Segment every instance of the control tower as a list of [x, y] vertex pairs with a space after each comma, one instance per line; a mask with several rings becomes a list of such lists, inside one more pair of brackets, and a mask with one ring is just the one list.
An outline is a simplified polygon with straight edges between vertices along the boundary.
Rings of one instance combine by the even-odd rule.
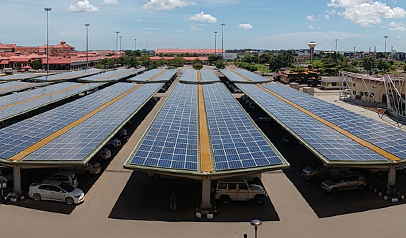
[[313, 62], [314, 48], [315, 48], [317, 44], [313, 41], [310, 41], [308, 44], [308, 45], [310, 48], [310, 64], [314, 63]]

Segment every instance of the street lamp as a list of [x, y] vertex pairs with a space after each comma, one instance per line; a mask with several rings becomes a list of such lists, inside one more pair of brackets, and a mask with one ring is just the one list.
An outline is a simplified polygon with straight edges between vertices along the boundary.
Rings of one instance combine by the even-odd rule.
[[118, 44], [118, 34], [121, 32], [116, 31], [117, 36], [116, 39], [116, 56], [117, 58]]
[[338, 39], [335, 39], [336, 43], [336, 45], [335, 50], [337, 54], [337, 50], [338, 48], [337, 47], [338, 43]]
[[251, 221], [250, 224], [255, 227], [255, 238], [257, 238], [257, 227], [261, 225], [262, 225], [262, 221], [258, 220], [259, 219], [255, 219]]
[[145, 55], [147, 55], [147, 40], [146, 43], [146, 48]]
[[136, 43], [137, 39], [133, 39], [135, 40], [135, 52], [136, 50]]
[[47, 76], [49, 73], [49, 44], [48, 29], [48, 12], [52, 10], [52, 8], [44, 8], [45, 12], [46, 10], [47, 16]]
[[121, 46], [121, 42], [122, 36], [119, 37], [120, 41], [120, 55], [121, 53], [121, 48], [122, 50]]
[[385, 54], [386, 52], [386, 41], [388, 37], [389, 36], [384, 36], [385, 42]]
[[89, 66], [87, 65], [89, 64], [88, 61], [88, 30], [89, 24], [85, 24], [86, 30], [86, 68], [87, 70]]
[[222, 57], [224, 61], [224, 50], [223, 41], [223, 37], [224, 33], [223, 35], [224, 25], [226, 24], [223, 23], [221, 24], [222, 28]]
[[214, 31], [215, 36], [215, 40], [214, 44], [215, 42], [214, 46], [215, 45], [214, 49], [214, 53], [216, 56], [216, 37], [217, 31]]

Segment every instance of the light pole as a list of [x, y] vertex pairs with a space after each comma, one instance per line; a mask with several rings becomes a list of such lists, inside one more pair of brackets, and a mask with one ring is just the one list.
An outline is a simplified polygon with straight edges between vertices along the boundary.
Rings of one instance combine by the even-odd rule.
[[88, 61], [88, 30], [89, 24], [85, 24], [86, 30], [86, 70], [87, 70], [89, 66], [87, 65], [89, 64]]
[[120, 41], [120, 55], [121, 53], [121, 48], [122, 50], [121, 46], [121, 42], [122, 36], [119, 37]]
[[226, 24], [223, 23], [221, 24], [222, 28], [222, 60], [224, 60], [224, 47], [223, 43], [224, 41], [223, 39], [224, 35], [223, 37], [224, 33], [224, 25]]
[[45, 12], [46, 10], [47, 16], [47, 76], [49, 73], [49, 44], [48, 29], [48, 12], [52, 10], [52, 8], [44, 8]]
[[215, 40], [214, 44], [215, 42], [214, 47], [214, 53], [216, 56], [216, 37], [217, 31], [214, 31], [215, 36]]
[[252, 220], [250, 224], [255, 227], [255, 238], [257, 238], [257, 227], [261, 225], [262, 225], [262, 221], [258, 220], [259, 219], [256, 219]]
[[147, 55], [147, 40], [146, 43], [146, 48], [145, 55]]
[[117, 36], [116, 39], [116, 56], [117, 58], [118, 44], [118, 34], [121, 32], [116, 31]]
[[389, 36], [384, 36], [385, 42], [385, 54], [386, 52], [386, 41], [388, 37]]
[[135, 52], [136, 50], [136, 43], [137, 39], [133, 39], [135, 40]]
[[337, 53], [338, 46], [337, 48], [338, 44], [338, 39], [335, 39], [336, 43], [336, 45], [335, 49], [336, 53]]

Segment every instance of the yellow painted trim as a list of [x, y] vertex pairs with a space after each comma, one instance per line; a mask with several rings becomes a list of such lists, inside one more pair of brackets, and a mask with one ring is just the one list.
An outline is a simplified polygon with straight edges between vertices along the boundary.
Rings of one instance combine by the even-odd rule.
[[14, 103], [0, 107], [0, 110], [17, 105], [37, 99], [48, 96], [56, 94], [67, 90], [79, 87], [84, 85], [86, 84], [81, 84], [79, 85], [73, 86], [71, 87], [56, 91], [56, 92], [46, 94], [38, 96], [33, 98], [27, 99], [26, 100]]
[[16, 87], [20, 87], [26, 85], [33, 84], [31, 83], [25, 83], [27, 84], [22, 84], [8, 87], [4, 88], [0, 88], [0, 91], [11, 88]]
[[253, 82], [251, 80], [243, 76], [231, 69], [229, 70], [234, 73], [244, 79], [250, 82]]
[[207, 121], [205, 107], [202, 85], [198, 85], [198, 89], [199, 109], [199, 128], [200, 150], [200, 154], [201, 172], [211, 172], [213, 171], [211, 159], [210, 147], [209, 138], [209, 134], [207, 125]]
[[197, 70], [197, 81], [200, 82], [201, 82], [201, 79], [200, 70]]
[[154, 76], [147, 80], [147, 82], [151, 81], [155, 78], [161, 75], [168, 70], [165, 70], [160, 73]]
[[279, 95], [267, 89], [260, 85], [256, 85], [260, 88], [276, 97], [281, 100], [287, 103], [293, 107], [310, 116], [320, 122], [333, 129], [363, 146], [370, 149], [375, 152], [388, 159], [394, 162], [397, 162], [402, 160], [402, 159], [386, 151], [381, 148], [376, 146], [373, 144], [358, 137], [351, 133], [332, 123], [307, 110], [290, 101]]
[[69, 124], [40, 141], [34, 144], [17, 154], [12, 157], [8, 160], [17, 162], [21, 160], [28, 155], [40, 148], [44, 146], [50, 142], [68, 131], [82, 123], [99, 112], [116, 102], [125, 96], [129, 94], [138, 88], [143, 85], [136, 85], [135, 87], [122, 94], [110, 101], [104, 104], [100, 107], [87, 114], [75, 121]]

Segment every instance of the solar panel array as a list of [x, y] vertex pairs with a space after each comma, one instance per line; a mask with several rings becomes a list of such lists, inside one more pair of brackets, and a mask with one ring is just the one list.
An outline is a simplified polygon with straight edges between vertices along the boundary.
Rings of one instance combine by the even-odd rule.
[[17, 74], [2, 76], [0, 76], [0, 81], [10, 81], [25, 80], [34, 78], [42, 76], [40, 74], [30, 73], [24, 73], [22, 74]]
[[174, 89], [149, 129], [147, 133], [138, 146], [133, 157], [130, 162], [131, 165], [149, 166], [161, 168], [176, 169], [195, 171], [198, 169], [198, 119], [197, 96], [197, 85], [185, 84], [178, 84]]
[[166, 69], [151, 69], [153, 70], [146, 71], [143, 73], [131, 78], [127, 79], [127, 81], [134, 82], [145, 82], [149, 80], [151, 78], [157, 75], [165, 70]]
[[220, 82], [220, 80], [217, 75], [216, 76], [212, 69], [204, 69], [202, 70], [200, 70], [201, 78], [201, 82], [209, 83]]
[[193, 83], [197, 82], [198, 78], [197, 73], [199, 71], [192, 69], [186, 69], [183, 73], [180, 79], [179, 78], [179, 82], [186, 82]]
[[120, 69], [114, 70], [99, 74], [91, 76], [78, 79], [78, 81], [83, 82], [116, 82], [120, 80], [121, 79], [132, 76], [140, 72], [144, 71], [143, 67], [142, 69]]
[[317, 98], [282, 85], [276, 84], [264, 85], [264, 87], [272, 91], [298, 105], [351, 133], [362, 139], [371, 143], [401, 158], [406, 159], [406, 132], [395, 128], [383, 123], [355, 113], [338, 106]]
[[23, 90], [37, 87], [42, 86], [48, 85], [51, 83], [36, 83], [18, 82], [7, 82], [9, 83], [4, 83], [0, 84], [0, 95], [16, 92]]
[[60, 83], [52, 85], [35, 89], [18, 93], [0, 97], [0, 121], [2, 121], [10, 118], [33, 110], [46, 105], [59, 101], [63, 99], [85, 91], [91, 90], [103, 84], [102, 83], [94, 84], [84, 84], [69, 82]]
[[163, 86], [159, 83], [157, 84], [147, 84], [140, 87], [90, 118], [83, 122], [34, 152], [24, 158], [23, 161], [53, 161], [58, 160], [81, 161], [93, 151], [94, 151], [101, 146], [104, 141], [105, 144], [107, 138], [122, 127], [124, 123], [134, 116], [146, 101], [150, 99], [157, 90]]
[[165, 72], [158, 76], [152, 79], [150, 82], [167, 82], [173, 77], [174, 77], [178, 70], [179, 69], [169, 69], [165, 71]]
[[263, 83], [270, 82], [270, 80], [262, 77], [258, 75], [243, 69], [236, 69], [234, 71], [242, 76], [247, 78], [253, 82], [259, 83]]
[[83, 77], [97, 74], [103, 72], [103, 70], [97, 69], [88, 69], [86, 70], [74, 71], [61, 73], [61, 74], [50, 75], [37, 78], [33, 79], [36, 81], [48, 81], [46, 82], [52, 81], [54, 82], [63, 81], [75, 79]]
[[[94, 110], [136, 86], [136, 84], [118, 83], [89, 95], [46, 112], [7, 127], [0, 130], [0, 158], [7, 159], [46, 137], [58, 130], [75, 121]], [[107, 120], [113, 120], [111, 117]]]
[[251, 84], [237, 84], [238, 87], [252, 99], [258, 103], [261, 107], [286, 127], [290, 128], [295, 133], [299, 136], [328, 160], [336, 162], [338, 161], [369, 162], [386, 162], [388, 160], [375, 152], [359, 144], [333, 129], [325, 125], [306, 114], [293, 107], [258, 87]]
[[213, 150], [215, 169], [219, 171], [255, 167], [283, 164], [282, 161], [275, 152], [271, 145], [253, 124], [246, 114], [223, 84], [212, 84], [203, 86], [207, 118]]
[[250, 82], [245, 79], [241, 77], [229, 70], [223, 69], [219, 69], [220, 72], [232, 82], [240, 82], [245, 83]]

